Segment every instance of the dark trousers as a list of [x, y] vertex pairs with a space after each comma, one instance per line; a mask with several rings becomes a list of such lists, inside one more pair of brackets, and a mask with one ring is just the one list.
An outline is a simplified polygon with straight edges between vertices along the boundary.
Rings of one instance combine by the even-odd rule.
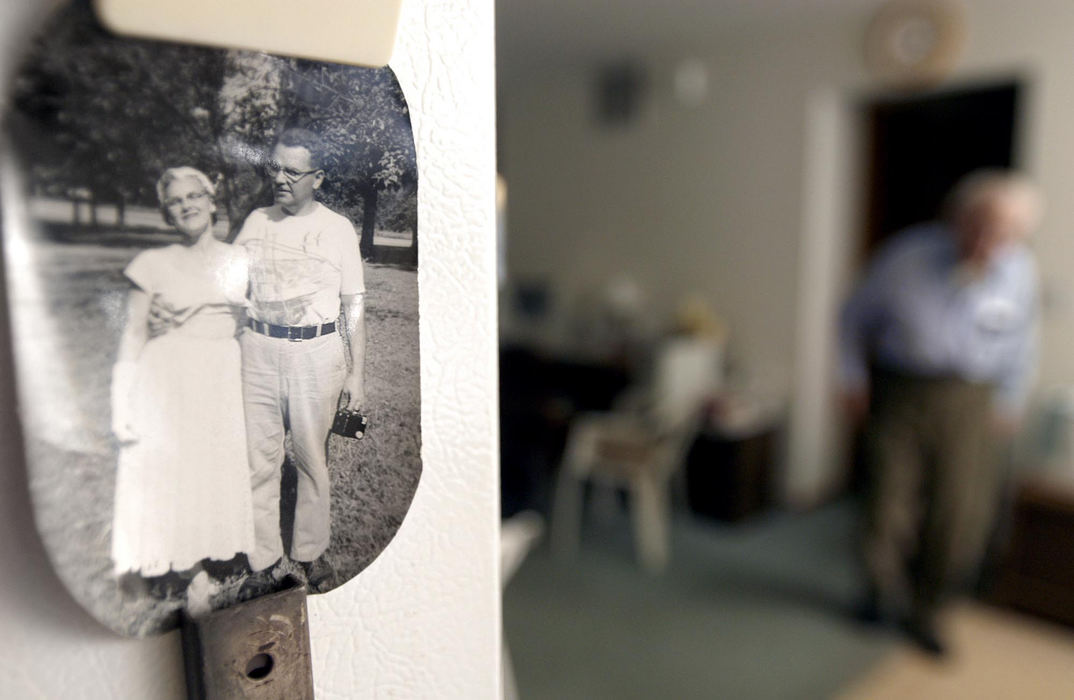
[[870, 479], [867, 499], [864, 556], [872, 590], [885, 610], [909, 613], [923, 622], [932, 617], [946, 592], [965, 581], [979, 566], [998, 506], [999, 470], [998, 449], [991, 430], [993, 388], [952, 378], [921, 378], [885, 372], [874, 372], [872, 402], [864, 439]]

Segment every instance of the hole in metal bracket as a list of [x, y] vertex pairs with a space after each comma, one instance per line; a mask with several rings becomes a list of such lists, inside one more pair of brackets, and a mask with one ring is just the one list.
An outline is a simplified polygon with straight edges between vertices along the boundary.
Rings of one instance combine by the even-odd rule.
[[274, 660], [272, 656], [268, 654], [261, 653], [252, 657], [247, 663], [245, 672], [247, 677], [253, 680], [263, 680], [271, 673], [274, 667]]

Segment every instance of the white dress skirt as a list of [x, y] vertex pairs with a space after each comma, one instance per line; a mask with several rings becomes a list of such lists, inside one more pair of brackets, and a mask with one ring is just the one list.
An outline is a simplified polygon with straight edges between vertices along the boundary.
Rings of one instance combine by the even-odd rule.
[[241, 305], [245, 292], [245, 258], [242, 250], [219, 242], [207, 252], [177, 245], [139, 253], [124, 272], [143, 291], [190, 315], [181, 325], [147, 342], [136, 361], [136, 370], [130, 402], [133, 429], [139, 440], [120, 449], [116, 484], [112, 544], [113, 567], [117, 575], [132, 572], [148, 577], [188, 569], [204, 559], [227, 560], [252, 549], [254, 540], [250, 484], [243, 409], [239, 347], [236, 338], [236, 305]]

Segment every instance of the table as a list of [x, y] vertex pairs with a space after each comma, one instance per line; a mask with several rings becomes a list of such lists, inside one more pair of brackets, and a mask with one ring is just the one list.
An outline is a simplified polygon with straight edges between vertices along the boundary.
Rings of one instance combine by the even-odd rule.
[[709, 429], [700, 433], [689, 450], [686, 462], [686, 479], [687, 501], [693, 513], [729, 522], [738, 521], [767, 509], [772, 504], [772, 466], [774, 461], [777, 429], [774, 424], [743, 434], [729, 434]]
[[1038, 476], [1022, 480], [1016, 488], [1009, 545], [1001, 561], [993, 596], [997, 602], [1067, 624], [1074, 625], [1074, 480]]

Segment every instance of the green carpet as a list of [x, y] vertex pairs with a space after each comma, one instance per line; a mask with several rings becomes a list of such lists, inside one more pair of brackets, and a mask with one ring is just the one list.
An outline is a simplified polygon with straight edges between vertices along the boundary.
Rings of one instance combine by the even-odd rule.
[[724, 525], [682, 514], [674, 521], [671, 565], [661, 577], [646, 576], [633, 562], [627, 513], [614, 511], [587, 519], [580, 555], [574, 562], [551, 561], [546, 546], [534, 551], [506, 587], [504, 603], [505, 634], [522, 700], [621, 699], [828, 699], [896, 645], [895, 637], [859, 626], [848, 617], [861, 586], [854, 555], [855, 512], [847, 501], [804, 515], [777, 514], [735, 525]]

